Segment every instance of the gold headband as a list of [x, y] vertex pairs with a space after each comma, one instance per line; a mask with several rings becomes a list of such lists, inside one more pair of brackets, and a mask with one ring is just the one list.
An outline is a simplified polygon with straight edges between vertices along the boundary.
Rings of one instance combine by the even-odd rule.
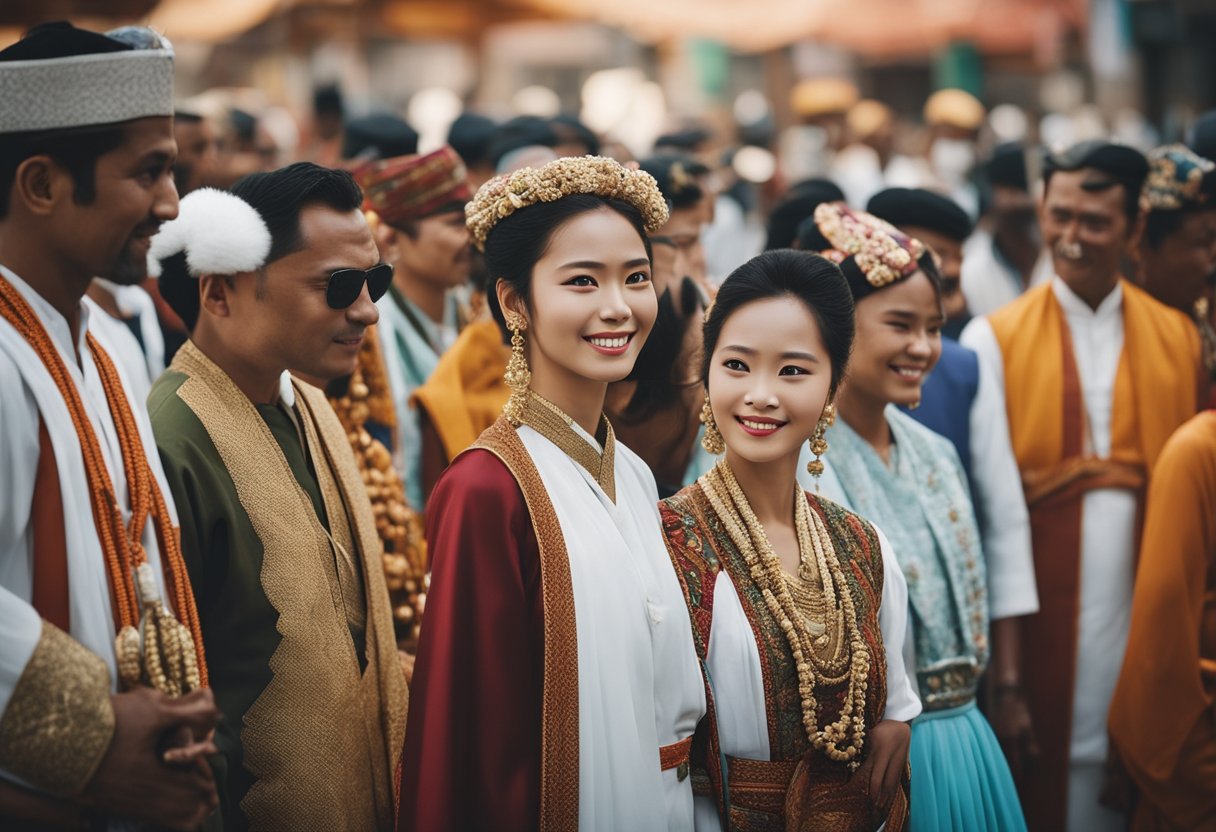
[[485, 241], [495, 225], [518, 210], [541, 202], [553, 202], [571, 195], [586, 194], [629, 202], [640, 212], [646, 231], [652, 233], [660, 229], [669, 219], [669, 210], [654, 178], [646, 172], [627, 168], [614, 160], [604, 157], [586, 156], [561, 158], [537, 168], [524, 168], [509, 175], [497, 177], [485, 183], [465, 208], [467, 225], [477, 248], [484, 251]]

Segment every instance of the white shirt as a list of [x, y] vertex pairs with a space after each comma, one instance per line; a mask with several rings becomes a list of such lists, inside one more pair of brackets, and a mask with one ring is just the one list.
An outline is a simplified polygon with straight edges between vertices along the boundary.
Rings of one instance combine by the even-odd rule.
[[[1099, 489], [1087, 492], [1082, 501], [1081, 570], [1074, 698], [1070, 756], [1074, 762], [1103, 762], [1107, 756], [1106, 716], [1128, 638], [1134, 572], [1136, 499], [1132, 491], [1120, 489]], [[1103, 458], [1110, 454], [1114, 384], [1124, 342], [1122, 288], [1119, 284], [1094, 310], [1057, 277], [1052, 280], [1053, 292], [1067, 320], [1086, 412], [1088, 428], [1087, 450]], [[1005, 390], [1003, 356], [989, 321], [976, 317], [963, 333], [963, 342], [978, 354], [984, 371], [990, 373], [1001, 390]], [[991, 422], [972, 425], [973, 443], [978, 439], [976, 432], [990, 429]]]
[[[106, 662], [114, 686], [117, 678], [113, 643], [115, 635], [105, 562], [96, 533], [79, 439], [59, 389], [28, 343], [4, 319], [0, 319], [0, 488], [0, 714], [5, 709], [41, 635], [41, 618], [31, 605], [33, 581], [33, 545], [30, 515], [39, 453], [39, 422], [44, 420], [54, 448], [62, 495], [68, 560], [71, 635]], [[86, 300], [81, 302], [79, 334], [74, 342], [67, 320], [14, 273], [0, 265], [0, 272], [30, 305], [49, 334], [81, 398], [104, 457], [125, 522], [129, 521], [130, 511], [119, 442], [100, 377], [85, 339], [91, 318], [98, 310]], [[175, 525], [177, 521], [143, 402], [135, 400], [120, 369], [145, 453]], [[153, 523], [148, 520], [142, 541], [164, 599], [165, 589]], [[93, 333], [109, 354], [113, 348], [97, 333]]]

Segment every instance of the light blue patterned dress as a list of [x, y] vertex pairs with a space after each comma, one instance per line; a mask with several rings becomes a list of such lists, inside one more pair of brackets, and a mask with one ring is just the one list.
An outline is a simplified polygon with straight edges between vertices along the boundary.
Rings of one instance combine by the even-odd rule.
[[989, 657], [986, 572], [979, 534], [961, 464], [952, 444], [890, 405], [885, 414], [894, 440], [889, 467], [869, 444], [840, 419], [825, 434], [830, 447], [821, 492], [871, 521], [886, 533], [907, 580], [910, 606], [909, 639], [905, 646], [906, 666], [913, 669], [925, 712], [913, 722], [911, 748], [911, 831], [916, 832], [1007, 830], [1027, 829], [1010, 771], [993, 732], [976, 705], [976, 689]]

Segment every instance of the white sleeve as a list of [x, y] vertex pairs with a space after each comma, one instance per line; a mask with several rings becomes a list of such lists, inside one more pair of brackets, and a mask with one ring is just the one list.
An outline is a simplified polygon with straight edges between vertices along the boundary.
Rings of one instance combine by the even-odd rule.
[[991, 326], [985, 318], [972, 320], [963, 333], [961, 342], [976, 353], [979, 359], [979, 384], [970, 414], [972, 484], [975, 491], [982, 543], [986, 561], [990, 616], [993, 620], [1035, 613], [1039, 608], [1033, 561], [1030, 525], [1018, 467], [1011, 444], [1004, 392], [1003, 360]]
[[910, 721], [921, 713], [922, 705], [917, 694], [915, 680], [910, 674], [905, 659], [905, 644], [912, 636], [909, 620], [910, 615], [906, 582], [890, 543], [880, 529], [875, 527], [878, 535], [883, 565], [883, 588], [879, 619], [887, 660], [887, 702], [885, 718], [900, 721]]
[[0, 586], [0, 716], [2, 716], [17, 685], [40, 639], [42, 631], [42, 619], [31, 605], [6, 589]]
[[0, 397], [0, 499], [0, 716], [4, 712], [16, 686], [41, 636], [41, 619], [30, 603], [12, 588], [28, 596], [30, 581], [29, 523], [30, 503], [33, 494], [37, 455], [29, 453], [29, 441], [37, 442], [37, 420], [37, 413], [19, 374], [4, 355], [0, 352], [0, 382], [5, 392]]

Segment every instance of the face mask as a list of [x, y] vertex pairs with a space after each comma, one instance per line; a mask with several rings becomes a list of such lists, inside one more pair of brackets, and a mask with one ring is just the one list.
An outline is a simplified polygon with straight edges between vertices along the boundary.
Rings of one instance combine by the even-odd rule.
[[975, 151], [973, 146], [970, 142], [958, 139], [938, 138], [933, 142], [930, 152], [930, 160], [933, 170], [940, 176], [947, 179], [961, 180], [967, 176], [975, 165]]

